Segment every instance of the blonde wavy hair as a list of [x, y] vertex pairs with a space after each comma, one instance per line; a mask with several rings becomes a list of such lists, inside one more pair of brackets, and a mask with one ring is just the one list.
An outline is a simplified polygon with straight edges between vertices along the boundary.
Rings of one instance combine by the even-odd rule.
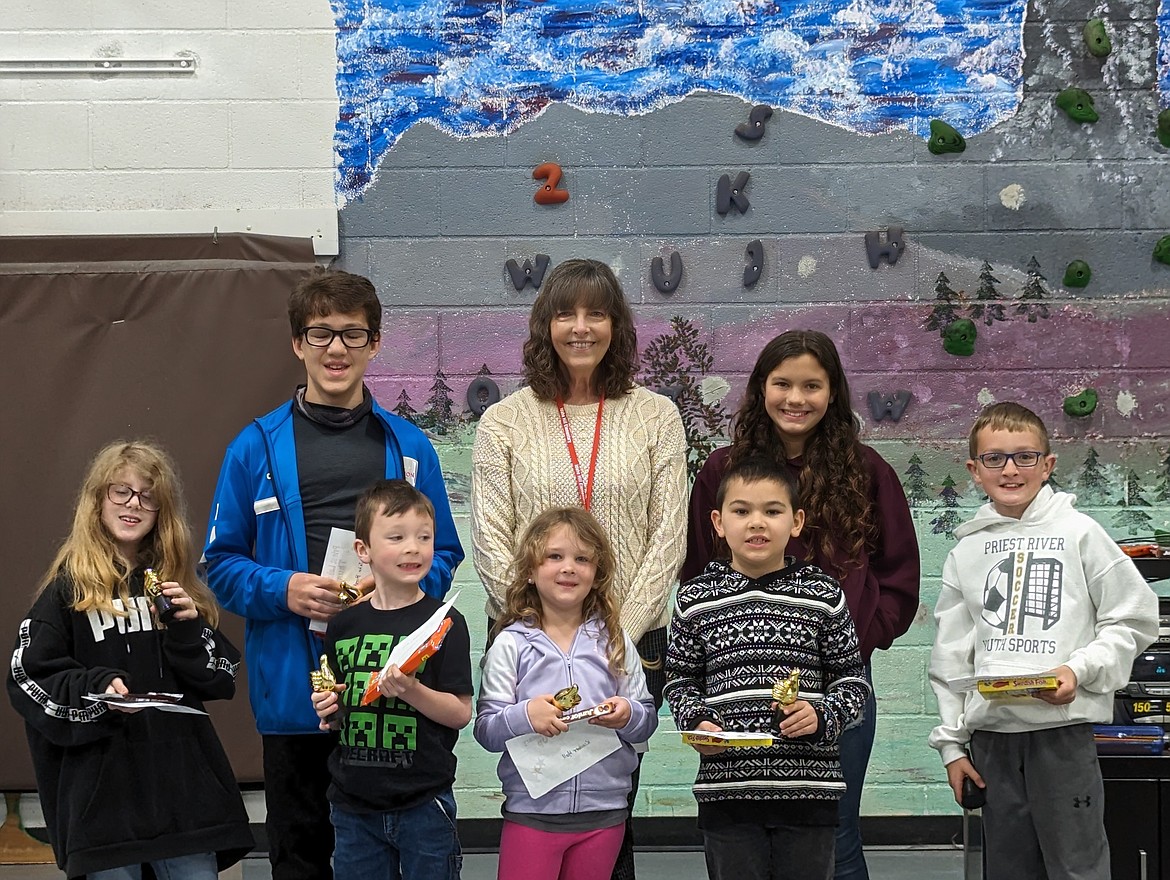
[[604, 624], [608, 634], [607, 657], [610, 670], [617, 676], [625, 675], [626, 650], [617, 602], [613, 593], [614, 574], [616, 567], [614, 554], [602, 527], [596, 518], [582, 508], [565, 507], [546, 510], [535, 518], [527, 527], [516, 549], [510, 570], [510, 581], [505, 595], [504, 610], [491, 633], [493, 637], [511, 623], [518, 621], [543, 629], [541, 598], [531, 577], [544, 559], [551, 533], [560, 526], [566, 527], [579, 544], [588, 552], [596, 568], [593, 589], [587, 594], [582, 607], [583, 620], [597, 618]]
[[[153, 567], [164, 580], [177, 581], [192, 598], [203, 620], [213, 627], [218, 626], [219, 608], [213, 596], [197, 575], [185, 503], [175, 466], [169, 456], [160, 447], [146, 440], [116, 441], [101, 449], [91, 462], [79, 492], [71, 529], [38, 587], [38, 596], [58, 577], [64, 574], [72, 584], [72, 609], [78, 611], [98, 610], [126, 616], [114, 608], [113, 598], [121, 598], [124, 608], [129, 606], [130, 575], [136, 566]], [[150, 485], [150, 492], [159, 507], [155, 526], [143, 540], [137, 560], [131, 560], [129, 569], [101, 518], [109, 486], [123, 469], [129, 469]]]

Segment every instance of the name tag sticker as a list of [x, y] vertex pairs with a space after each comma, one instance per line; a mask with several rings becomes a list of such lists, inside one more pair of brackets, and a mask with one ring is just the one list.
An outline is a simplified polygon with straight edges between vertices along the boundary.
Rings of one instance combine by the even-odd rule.
[[415, 486], [419, 467], [419, 461], [411, 457], [403, 456], [403, 462], [405, 479], [411, 486]]

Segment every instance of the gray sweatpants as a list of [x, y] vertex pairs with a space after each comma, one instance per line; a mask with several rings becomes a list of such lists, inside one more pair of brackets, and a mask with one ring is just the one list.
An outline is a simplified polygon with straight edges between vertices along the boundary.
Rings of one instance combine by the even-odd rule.
[[1079, 724], [1022, 733], [974, 732], [970, 745], [972, 763], [986, 782], [986, 803], [983, 810], [985, 880], [1110, 880], [1110, 855], [1104, 827], [1104, 788], [1090, 724]]

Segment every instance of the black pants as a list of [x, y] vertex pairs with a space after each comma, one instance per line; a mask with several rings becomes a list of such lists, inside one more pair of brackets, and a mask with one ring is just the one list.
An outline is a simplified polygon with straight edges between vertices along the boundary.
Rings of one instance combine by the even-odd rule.
[[703, 829], [704, 848], [709, 880], [828, 880], [833, 876], [835, 836], [835, 827], [739, 824], [715, 829]]
[[302, 735], [262, 735], [266, 810], [266, 827], [273, 880], [332, 880], [333, 874], [330, 862], [334, 846], [334, 832], [331, 824], [327, 791], [330, 781], [327, 760], [337, 743], [336, 734]]
[[[656, 709], [660, 709], [663, 702], [663, 691], [665, 683], [664, 662], [666, 652], [667, 628], [663, 627], [647, 632], [637, 644], [639, 655], [650, 666], [643, 665], [648, 690], [653, 698]], [[633, 844], [632, 813], [639, 785], [641, 756], [639, 756], [639, 767], [633, 772], [631, 789], [628, 798], [630, 815], [627, 819], [624, 837], [612, 875], [612, 880], [635, 880], [635, 870]]]

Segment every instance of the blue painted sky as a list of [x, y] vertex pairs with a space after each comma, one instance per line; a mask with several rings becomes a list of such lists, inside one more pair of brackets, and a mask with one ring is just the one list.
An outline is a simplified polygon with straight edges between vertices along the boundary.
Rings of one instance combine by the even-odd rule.
[[[441, 0], [332, 0], [338, 27], [338, 86], [341, 108], [336, 144], [339, 152], [338, 191], [348, 199], [367, 188], [382, 157], [411, 125], [425, 120], [454, 135], [504, 134], [538, 114], [551, 102], [561, 101], [586, 111], [625, 114], [648, 113], [700, 89], [800, 112], [868, 135], [902, 127], [925, 136], [931, 118], [948, 120], [966, 136], [983, 131], [1016, 111], [1022, 92], [1022, 25], [1027, 0], [786, 0], [644, 0], [640, 2], [588, 2], [584, 0], [496, 0], [492, 2], [445, 2]], [[1164, 88], [1170, 75], [1164, 62], [1160, 69]]]
[[1159, 89], [1163, 108], [1170, 106], [1170, 0], [1161, 0], [1157, 21], [1159, 37], [1158, 62], [1158, 75]]

